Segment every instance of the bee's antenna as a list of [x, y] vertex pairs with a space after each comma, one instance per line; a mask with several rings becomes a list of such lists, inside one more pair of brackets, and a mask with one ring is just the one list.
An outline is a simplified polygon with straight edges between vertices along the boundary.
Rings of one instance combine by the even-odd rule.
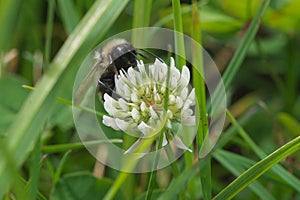
[[137, 54], [144, 58], [144, 59], [148, 59], [146, 60], [151, 61], [151, 59], [147, 56], [140, 52], [136, 52], [136, 54]]
[[[156, 58], [161, 62], [164, 63], [164, 61], [159, 57], [150, 51], [147, 50], [142, 48], [137, 48], [137, 50], [140, 50], [145, 52], [151, 55]], [[139, 52], [138, 54], [142, 56], [141, 52], [140, 54]]]

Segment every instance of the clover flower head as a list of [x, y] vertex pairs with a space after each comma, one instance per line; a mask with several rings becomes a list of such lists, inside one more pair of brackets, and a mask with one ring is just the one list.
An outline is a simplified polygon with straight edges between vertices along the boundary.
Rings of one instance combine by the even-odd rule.
[[[147, 69], [142, 60], [138, 62], [137, 70], [131, 67], [126, 72], [121, 70], [119, 75], [115, 77], [116, 92], [120, 98], [116, 99], [104, 93], [104, 107], [108, 114], [103, 116], [103, 123], [107, 126], [109, 126], [116, 130], [120, 130], [139, 138], [136, 143], [131, 146], [125, 153], [134, 152], [139, 142], [143, 139], [152, 136], [159, 124], [164, 123], [163, 126], [165, 131], [163, 145], [168, 143], [166, 138], [171, 138], [171, 140], [178, 148], [190, 151], [172, 129], [174, 124], [195, 125], [195, 114], [192, 109], [195, 105], [195, 95], [194, 88], [189, 92], [190, 70], [184, 65], [181, 73], [175, 66], [174, 59], [171, 58], [169, 67], [157, 59]], [[165, 100], [167, 97], [167, 110], [165, 110]], [[169, 73], [169, 81], [167, 85], [168, 71]]]

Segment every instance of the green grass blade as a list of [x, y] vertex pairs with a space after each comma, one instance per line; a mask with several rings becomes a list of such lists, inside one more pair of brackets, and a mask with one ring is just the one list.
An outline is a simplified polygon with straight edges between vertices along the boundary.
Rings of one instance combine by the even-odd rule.
[[197, 173], [203, 169], [205, 163], [205, 159], [202, 159], [203, 162], [199, 162], [195, 165], [188, 169], [185, 169], [177, 178], [173, 180], [169, 186], [165, 191], [159, 198], [159, 200], [170, 199], [175, 199], [179, 196], [177, 196], [181, 190], [185, 187], [188, 182], [188, 181], [192, 179], [192, 177], [196, 176]]
[[[5, 139], [8, 155], [13, 162], [12, 164], [19, 168], [26, 158], [29, 152], [32, 148], [32, 144], [37, 140], [39, 133], [47, 119], [49, 113], [49, 109], [55, 104], [55, 95], [50, 95], [54, 87], [58, 87], [56, 84], [72, 59], [73, 59], [80, 50], [85, 42], [93, 36], [98, 38], [104, 36], [105, 32], [114, 21], [118, 15], [124, 8], [128, 1], [120, 0], [111, 0], [105, 1], [97, 0], [89, 11], [64, 44], [54, 59], [48, 71], [44, 75], [35, 89], [26, 101], [8, 130]], [[9, 181], [1, 179], [0, 182], [0, 196], [3, 196], [7, 185], [11, 184]], [[7, 162], [4, 161], [0, 163], [0, 177], [7, 173], [6, 168], [10, 168]]]
[[74, 1], [70, 0], [58, 0], [57, 2], [60, 15], [61, 15], [62, 21], [66, 30], [67, 34], [69, 35], [74, 29], [79, 22], [79, 15], [74, 4]]
[[[255, 153], [258, 157], [262, 159], [268, 155], [261, 149], [257, 146], [238, 122], [237, 122], [229, 111], [227, 111], [227, 115], [232, 124], [236, 127], [240, 135]], [[271, 170], [280, 177], [284, 180], [285, 180], [287, 184], [288, 184], [300, 193], [300, 189], [299, 184], [300, 186], [300, 180], [298, 179], [281, 166], [279, 165], [275, 165]]]
[[[167, 15], [160, 19], [155, 23], [152, 25], [155, 27], [162, 27], [166, 24], [172, 21], [174, 17], [173, 14], [174, 13], [171, 13]], [[190, 12], [191, 12], [192, 8], [191, 6], [185, 6], [181, 8], [181, 12], [182, 14], [186, 14]]]
[[[186, 65], [185, 50], [184, 38], [183, 31], [182, 17], [180, 0], [172, 0], [173, 17], [174, 21], [174, 29], [175, 57], [176, 65], [181, 72], [183, 66]], [[192, 154], [191, 156], [189, 152], [185, 152], [185, 159], [187, 166], [189, 166], [191, 161], [192, 161]], [[180, 193], [180, 197], [181, 199], [185, 199], [185, 195], [183, 190]], [[172, 168], [175, 173], [176, 171], [176, 163], [172, 163]]]
[[48, 67], [50, 61], [51, 43], [52, 39], [53, 23], [54, 17], [55, 1], [53, 0], [48, 0], [48, 10], [46, 30], [46, 34], [45, 51], [44, 55], [45, 59], [45, 66]]
[[288, 57], [287, 62], [287, 66], [290, 66], [285, 68], [286, 71], [285, 76], [285, 81], [286, 85], [285, 88], [286, 88], [284, 96], [285, 98], [285, 110], [290, 113], [294, 112], [293, 111], [293, 107], [296, 101], [298, 93], [298, 88], [297, 90], [298, 84], [297, 76], [298, 62], [297, 56], [298, 54], [298, 50], [296, 45], [295, 44], [297, 40], [296, 39], [291, 37], [289, 40], [286, 52]]
[[152, 0], [146, 0], [142, 1], [138, 0], [135, 0], [134, 3], [133, 23], [132, 27], [133, 29], [131, 41], [134, 46], [143, 44], [145, 41], [145, 40], [142, 35], [142, 34], [139, 33], [139, 30], [135, 30], [136, 28], [147, 27], [149, 26], [150, 22], [151, 11], [152, 5]]
[[146, 0], [142, 1], [136, 0], [134, 2], [134, 7], [133, 24], [133, 28], [136, 28], [149, 26], [150, 22], [151, 9], [152, 1], [153, 0]]
[[35, 147], [33, 151], [32, 158], [32, 163], [30, 166], [30, 174], [29, 191], [29, 195], [30, 199], [37, 199], [39, 182], [40, 174], [40, 162], [42, 157], [41, 150], [41, 144], [40, 137], [39, 137], [36, 143]]
[[236, 179], [224, 189], [214, 197], [215, 200], [227, 199], [231, 199], [232, 198], [242, 190], [258, 178], [268, 170], [279, 162], [283, 159], [300, 149], [300, 136], [299, 136], [281, 147], [265, 158], [257, 163], [247, 170]]
[[[215, 149], [222, 149], [223, 147], [224, 146], [236, 136], [238, 129], [236, 126], [230, 126], [222, 135], [215, 145]], [[246, 113], [239, 117], [238, 122], [241, 126], [247, 124], [253, 117], [253, 116], [252, 112], [246, 112]]]
[[[248, 29], [240, 45], [237, 50], [223, 75], [223, 80], [226, 91], [227, 90], [233, 79], [236, 76], [237, 72], [241, 65], [243, 60], [245, 57], [248, 50], [254, 39], [259, 27], [259, 25], [264, 14], [268, 6], [270, 1], [268, 0], [263, 0], [251, 23], [250, 24]], [[220, 101], [222, 97], [218, 96], [221, 94], [220, 89], [221, 91], [221, 86], [219, 85], [216, 90], [212, 98], [216, 98], [216, 105]]]
[[[157, 146], [155, 158], [152, 170], [149, 178], [146, 196], [145, 198], [146, 200], [150, 200], [153, 192], [154, 184], [156, 180], [157, 171], [157, 167], [159, 159], [158, 150], [161, 149], [163, 141], [163, 136], [164, 132], [161, 132], [159, 138], [159, 142]], [[166, 88], [164, 102], [164, 112], [166, 115], [166, 111], [168, 110], [168, 100], [169, 94], [170, 76], [170, 67], [168, 64], [168, 69], [166, 83], [167, 87]], [[176, 164], [172, 162], [171, 166], [173, 170], [174, 177], [178, 177], [176, 175], [176, 173], [180, 171], [178, 170], [177, 166], [173, 166]], [[166, 151], [168, 152], [168, 146]]]
[[60, 161], [56, 171], [54, 175], [53, 184], [52, 188], [54, 188], [57, 183], [58, 182], [62, 172], [63, 168], [64, 165], [71, 152], [71, 150], [70, 150], [66, 152], [65, 153]]
[[23, 0], [3, 0], [1, 1], [0, 2], [0, 25], [1, 29], [0, 34], [0, 51], [5, 50], [7, 50], [12, 47], [12, 40], [13, 34], [15, 31], [18, 20], [18, 14], [19, 14], [22, 7]]
[[[206, 95], [204, 77], [204, 73], [203, 54], [202, 49], [197, 45], [193, 47], [192, 55], [193, 61], [193, 81], [195, 90], [196, 98], [198, 103], [199, 111], [200, 115], [195, 117], [197, 117], [197, 123], [199, 120], [199, 127], [197, 131], [197, 139], [198, 151], [200, 150], [203, 144], [204, 139], [208, 133], [208, 123], [206, 105]], [[210, 158], [208, 158], [204, 167], [200, 172], [200, 177], [203, 194], [203, 198], [207, 200], [211, 199], [211, 162]], [[201, 31], [197, 1], [194, 1], [192, 7], [192, 19], [193, 23], [192, 32], [192, 38], [196, 41], [201, 45], [202, 43], [201, 35]]]
[[[137, 28], [144, 27], [148, 27], [150, 23], [150, 19], [152, 4], [152, 0], [146, 0], [142, 1], [138, 0], [134, 0], [134, 9], [132, 25], [133, 30], [132, 33], [131, 41], [133, 45], [134, 46], [138, 45], [142, 45], [143, 47], [144, 42], [144, 38]], [[126, 183], [128, 184], [122, 184], [122, 189], [128, 191], [127, 196], [127, 198], [131, 199], [134, 198], [134, 193], [136, 186], [137, 188], [136, 175], [134, 174], [129, 174], [126, 179]], [[134, 142], [135, 138], [125, 134], [123, 138], [124, 140], [124, 148], [129, 148], [133, 142]]]
[[[182, 17], [181, 12], [181, 8], [180, 1], [178, 0], [172, 0], [172, 4], [174, 21], [174, 30], [177, 31], [173, 34], [175, 34], [175, 54], [176, 52], [175, 58], [176, 64], [181, 71], [182, 66], [186, 64], [185, 57], [185, 52], [184, 39], [182, 34], [178, 34], [183, 32]], [[183, 58], [179, 56], [180, 55], [184, 56], [183, 57]]]
[[[236, 176], [238, 176], [243, 172], [245, 167], [244, 166], [248, 165], [249, 167], [254, 164], [254, 161], [250, 160], [239, 155], [238, 155], [228, 152], [222, 150], [218, 150], [213, 153], [213, 157], [219, 162], [233, 174]], [[249, 188], [254, 192], [262, 199], [271, 200], [275, 200], [275, 199], [263, 186], [260, 182], [256, 181], [253, 182], [253, 183], [249, 185]]]

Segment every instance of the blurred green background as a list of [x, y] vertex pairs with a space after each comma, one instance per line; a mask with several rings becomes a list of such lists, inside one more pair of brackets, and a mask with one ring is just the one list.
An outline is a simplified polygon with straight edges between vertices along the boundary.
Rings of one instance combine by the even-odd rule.
[[[46, 1], [36, 0], [0, 0], [0, 144], [4, 146], [0, 152], [0, 160], [5, 159], [13, 163], [9, 173], [13, 176], [0, 174], [3, 183], [8, 181], [12, 187], [4, 186], [5, 198], [11, 199], [18, 198], [30, 190], [28, 197], [60, 199], [72, 199], [68, 193], [80, 193], [87, 199], [103, 196], [117, 175], [117, 171], [107, 168], [104, 175], [107, 178], [97, 179], [92, 175], [95, 165], [95, 159], [83, 148], [69, 152], [47, 152], [45, 146], [79, 142], [74, 123], [70, 106], [56, 99], [61, 98], [71, 101], [74, 78], [81, 62], [93, 47], [107, 38], [120, 32], [141, 26], [152, 26], [173, 28], [172, 2], [168, 0], [158, 0], [138, 2], [130, 1], [107, 1], [108, 7], [103, 7], [105, 13], [99, 22], [87, 29], [88, 33], [79, 44], [78, 49], [72, 48], [66, 40], [78, 36], [79, 30], [85, 28], [84, 20], [93, 18], [86, 13], [93, 11], [94, 0], [50, 0]], [[241, 119], [241, 124], [256, 144], [267, 153], [270, 153], [293, 138], [299, 136], [300, 126], [300, 55], [300, 21], [300, 0], [271, 0], [255, 37], [240, 68], [227, 91], [228, 108], [235, 117]], [[203, 46], [214, 60], [221, 73], [225, 71], [260, 4], [261, 0], [200, 0], [198, 4]], [[264, 199], [300, 199], [299, 191], [284, 182], [274, 174], [270, 173], [258, 179], [270, 195]], [[231, 182], [238, 175], [217, 157], [212, 160], [212, 175], [213, 195]], [[238, 135], [233, 135], [222, 148], [247, 160], [246, 165], [241, 168], [246, 169], [259, 159]], [[119, 193], [119, 198], [130, 199], [145, 193], [149, 174], [140, 174], [132, 177]], [[184, 34], [191, 35], [193, 24], [191, 16], [192, 7], [190, 0], [181, 1], [183, 28]], [[297, 153], [281, 162], [283, 166], [296, 177], [300, 177], [300, 157]], [[165, 190], [172, 179], [171, 170], [167, 168], [160, 171], [156, 185], [157, 193]], [[32, 91], [21, 86], [24, 85], [35, 87], [43, 77], [44, 90], [42, 86], [36, 92], [42, 96], [40, 101], [27, 99]], [[237, 195], [235, 199], [257, 199], [259, 195], [248, 188]], [[145, 22], [139, 22], [140, 15], [150, 16]], [[30, 126], [23, 126], [22, 120], [30, 120]], [[201, 198], [201, 191], [196, 191], [195, 199]], [[24, 130], [21, 134], [13, 135], [17, 129]], [[83, 189], [71, 192], [70, 187]], [[36, 185], [33, 192], [29, 189], [32, 184]], [[46, 70], [54, 71], [44, 77]], [[98, 7], [105, 3], [97, 0]], [[55, 80], [50, 79], [57, 73]], [[90, 198], [82, 194], [91, 194]], [[90, 183], [95, 188], [87, 187]], [[23, 109], [23, 114], [17, 114]], [[27, 117], [26, 112], [32, 114]], [[135, 7], [144, 4], [141, 8]], [[11, 179], [6, 180], [6, 175]]]

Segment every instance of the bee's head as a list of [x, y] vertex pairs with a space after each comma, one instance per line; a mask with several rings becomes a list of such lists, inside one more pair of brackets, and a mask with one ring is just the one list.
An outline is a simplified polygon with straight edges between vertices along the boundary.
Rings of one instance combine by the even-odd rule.
[[136, 58], [137, 60], [136, 52], [133, 46], [129, 43], [125, 43], [118, 45], [112, 49], [111, 56], [112, 61], [118, 70], [122, 69], [122, 68], [126, 70], [130, 67], [132, 66], [135, 67], [137, 63]]

